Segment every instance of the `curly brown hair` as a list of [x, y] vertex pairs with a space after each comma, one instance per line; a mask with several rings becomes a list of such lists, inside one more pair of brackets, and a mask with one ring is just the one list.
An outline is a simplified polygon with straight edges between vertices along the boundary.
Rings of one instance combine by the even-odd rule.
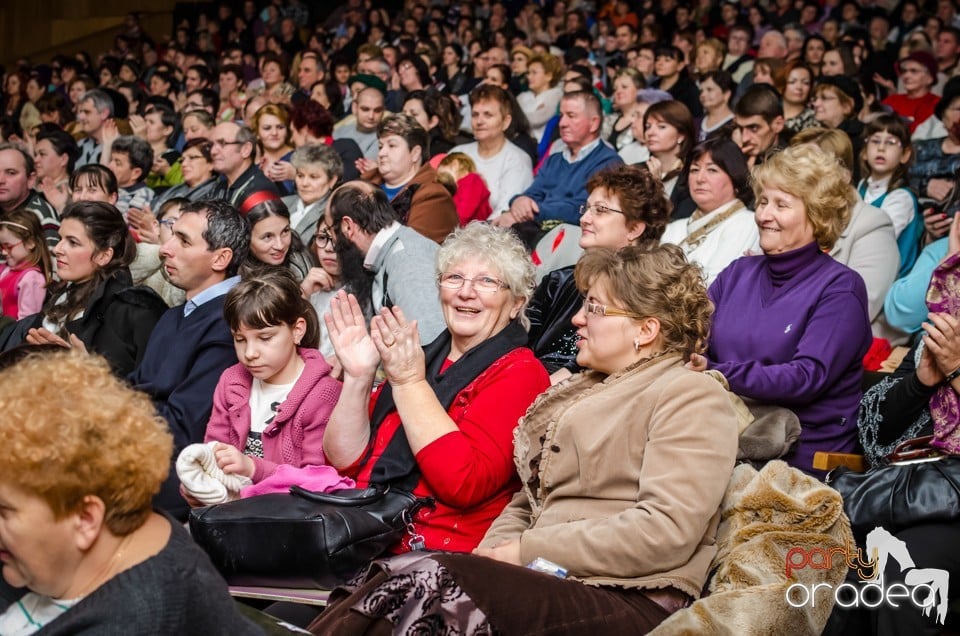
[[0, 373], [0, 446], [3, 450], [3, 482], [45, 500], [58, 520], [78, 510], [87, 496], [97, 496], [105, 505], [105, 526], [115, 535], [124, 536], [139, 528], [151, 514], [153, 498], [168, 475], [173, 445], [166, 421], [157, 415], [150, 400], [145, 394], [132, 390], [112, 374], [106, 361], [99, 357], [67, 351], [30, 355]]
[[672, 206], [664, 191], [661, 181], [653, 177], [649, 171], [635, 166], [622, 165], [605, 169], [593, 175], [587, 182], [588, 193], [601, 188], [609, 195], [616, 196], [620, 202], [620, 208], [626, 219], [628, 230], [641, 223], [645, 225], [643, 232], [635, 241], [635, 245], [646, 243], [656, 245], [663, 234], [670, 217]]
[[661, 351], [679, 352], [685, 361], [693, 353], [701, 353], [706, 350], [714, 307], [707, 294], [701, 269], [696, 265], [688, 262], [681, 248], [666, 244], [653, 247], [645, 246], [629, 246], [616, 251], [609, 248], [596, 248], [586, 251], [575, 267], [575, 278], [578, 289], [583, 293], [600, 280], [621, 308], [638, 315], [657, 319], [660, 324]]

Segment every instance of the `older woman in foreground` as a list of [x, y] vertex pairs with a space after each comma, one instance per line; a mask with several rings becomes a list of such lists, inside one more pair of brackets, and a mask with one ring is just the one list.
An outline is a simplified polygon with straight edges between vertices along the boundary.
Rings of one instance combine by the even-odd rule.
[[757, 197], [755, 217], [763, 255], [739, 258], [723, 271], [709, 289], [716, 308], [708, 355], [708, 366], [723, 373], [734, 393], [764, 403], [787, 407], [796, 413], [803, 429], [795, 450], [783, 459], [805, 472], [819, 475], [811, 466], [815, 451], [852, 452], [856, 449], [858, 404], [861, 396], [862, 360], [872, 340], [864, 281], [856, 272], [827, 255], [849, 220], [854, 197], [846, 177], [848, 173], [834, 156], [808, 144], [786, 149], [754, 169], [754, 186]]
[[222, 579], [181, 526], [152, 511], [151, 501], [168, 472], [172, 441], [165, 422], [156, 415], [148, 397], [124, 387], [102, 360], [72, 352], [33, 355], [0, 373], [0, 441], [4, 468], [0, 477], [0, 560], [5, 583], [21, 589], [21, 597], [5, 607], [0, 602], [0, 634], [173, 634], [177, 633], [256, 634], [260, 631], [239, 617]]
[[[466, 551], [474, 549], [494, 518], [499, 514], [519, 485], [510, 457], [516, 423], [536, 397], [550, 385], [546, 371], [527, 347], [525, 308], [533, 287], [533, 265], [519, 240], [508, 231], [475, 222], [453, 233], [437, 253], [437, 281], [446, 330], [433, 342], [421, 349], [416, 321], [407, 321], [400, 307], [384, 309], [372, 320], [369, 334], [357, 300], [340, 290], [324, 318], [337, 356], [344, 369], [344, 389], [325, 430], [323, 447], [330, 464], [358, 481], [362, 488], [370, 484], [389, 485], [436, 499], [436, 509], [419, 513], [410, 527], [421, 535], [427, 549]], [[381, 362], [388, 381], [370, 398], [375, 374]], [[413, 548], [412, 535], [394, 548], [399, 552]]]
[[[586, 300], [574, 319], [580, 337], [578, 362], [589, 370], [550, 390], [527, 412], [515, 436], [514, 463], [524, 485], [489, 529], [475, 554], [410, 554], [375, 563], [347, 597], [342, 589], [334, 594], [336, 601], [312, 627], [315, 633], [357, 634], [391, 625], [396, 632], [427, 624], [434, 633], [646, 633], [700, 594], [713, 556], [720, 501], [733, 469], [737, 443], [736, 416], [722, 388], [714, 379], [683, 368], [687, 357], [705, 347], [712, 309], [697, 266], [688, 264], [677, 246], [628, 247], [617, 252], [603, 247], [588, 251], [576, 266], [576, 281]], [[560, 577], [522, 567], [545, 559], [560, 567]]]

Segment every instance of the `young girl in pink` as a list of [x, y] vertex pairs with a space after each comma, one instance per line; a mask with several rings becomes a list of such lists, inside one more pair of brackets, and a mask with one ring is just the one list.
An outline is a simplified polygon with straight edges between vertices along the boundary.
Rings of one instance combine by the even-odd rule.
[[446, 155], [437, 167], [438, 179], [450, 190], [460, 218], [460, 226], [464, 228], [471, 220], [484, 221], [491, 215], [492, 211], [489, 202], [490, 192], [472, 159], [466, 154], [457, 152]]
[[6, 260], [0, 271], [0, 300], [3, 315], [17, 320], [40, 312], [45, 298], [46, 287], [51, 281], [52, 271], [51, 258], [38, 217], [28, 210], [16, 209], [0, 216], [0, 255]]
[[215, 390], [212, 414], [206, 430], [205, 442], [219, 441], [214, 451], [218, 465], [225, 473], [247, 476], [256, 483], [272, 475], [280, 464], [298, 467], [327, 464], [322, 448], [323, 436], [329, 416], [339, 397], [341, 384], [331, 376], [331, 368], [318, 351], [319, 323], [313, 308], [302, 296], [298, 283], [286, 268], [269, 268], [236, 285], [225, 298], [224, 316], [233, 334], [239, 363], [227, 369], [222, 375]]

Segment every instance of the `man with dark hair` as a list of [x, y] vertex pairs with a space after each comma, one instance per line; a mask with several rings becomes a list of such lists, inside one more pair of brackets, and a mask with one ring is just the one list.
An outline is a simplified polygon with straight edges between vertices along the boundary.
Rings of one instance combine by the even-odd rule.
[[366, 182], [352, 181], [340, 187], [332, 194], [325, 215], [327, 225], [332, 228], [345, 286], [358, 296], [362, 306], [377, 313], [384, 307], [399, 306], [409, 320], [417, 320], [421, 343], [430, 343], [446, 328], [439, 302], [435, 262], [437, 243], [402, 225], [383, 190]]
[[33, 157], [20, 146], [12, 143], [0, 143], [0, 212], [7, 212], [20, 208], [30, 211], [37, 215], [51, 250], [60, 240], [58, 231], [60, 226], [59, 215], [40, 193], [33, 189], [37, 178]]
[[220, 106], [221, 100], [216, 91], [211, 88], [206, 87], [192, 90], [186, 94], [186, 101], [183, 107], [183, 114], [197, 110], [205, 110], [216, 119]]
[[213, 80], [213, 76], [211, 71], [206, 65], [200, 64], [194, 64], [189, 67], [186, 72], [184, 78], [184, 89], [188, 92], [196, 91], [200, 89], [209, 88]]
[[748, 88], [736, 105], [734, 112], [734, 139], [746, 157], [750, 167], [762, 163], [764, 155], [773, 147], [780, 144], [779, 136], [784, 127], [784, 116], [780, 95], [773, 87], [765, 84], [757, 84]]
[[154, 503], [182, 521], [190, 509], [180, 494], [174, 463], [181, 450], [190, 444], [202, 442], [212, 407], [213, 393], [220, 375], [236, 361], [232, 335], [223, 317], [224, 296], [239, 280], [238, 272], [240, 264], [246, 258], [250, 239], [249, 225], [233, 206], [219, 200], [204, 200], [183, 205], [180, 217], [173, 226], [173, 237], [162, 245], [160, 252], [168, 279], [186, 292], [186, 302], [168, 310], [155, 326], [139, 365], [128, 378], [132, 386], [150, 396], [158, 413], [166, 420], [174, 439], [174, 452], [169, 475]]
[[253, 162], [256, 137], [251, 129], [233, 122], [225, 122], [217, 125], [213, 130], [211, 156], [214, 171], [220, 175], [214, 197], [223, 199], [238, 209], [243, 216], [257, 204], [265, 200], [280, 197], [276, 187]]
[[155, 194], [145, 181], [152, 167], [154, 158], [153, 150], [148, 142], [141, 138], [133, 136], [120, 136], [111, 145], [110, 168], [116, 177], [119, 188], [119, 195], [115, 207], [126, 216], [129, 209], [141, 210], [153, 201]]
[[[560, 137], [565, 146], [562, 152], [555, 152], [543, 163], [532, 184], [524, 193], [513, 198], [508, 212], [499, 217], [495, 223], [504, 227], [533, 221], [544, 231], [562, 222], [579, 226], [579, 209], [586, 201], [588, 194], [584, 186], [592, 175], [605, 168], [623, 163], [616, 151], [600, 137], [602, 110], [599, 100], [592, 92], [582, 91], [563, 94], [560, 106]], [[535, 245], [538, 231], [527, 237], [529, 227], [524, 232], [528, 245]]]

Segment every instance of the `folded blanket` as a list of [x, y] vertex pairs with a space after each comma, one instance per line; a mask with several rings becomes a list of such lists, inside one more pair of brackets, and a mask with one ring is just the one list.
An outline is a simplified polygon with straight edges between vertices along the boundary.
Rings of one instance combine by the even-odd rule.
[[205, 505], [217, 504], [239, 498], [241, 489], [253, 483], [249, 477], [233, 474], [226, 474], [218, 467], [214, 453], [214, 446], [219, 442], [211, 442], [207, 444], [190, 444], [179, 455], [176, 464], [177, 473], [184, 488], [189, 494]]
[[311, 465], [298, 468], [291, 465], [279, 465], [273, 474], [254, 485], [244, 488], [239, 495], [243, 498], [272, 493], [288, 493], [291, 486], [296, 485], [310, 491], [327, 493], [346, 488], [354, 488], [356, 484], [352, 479], [340, 476], [334, 468], [324, 465], [319, 466]]

